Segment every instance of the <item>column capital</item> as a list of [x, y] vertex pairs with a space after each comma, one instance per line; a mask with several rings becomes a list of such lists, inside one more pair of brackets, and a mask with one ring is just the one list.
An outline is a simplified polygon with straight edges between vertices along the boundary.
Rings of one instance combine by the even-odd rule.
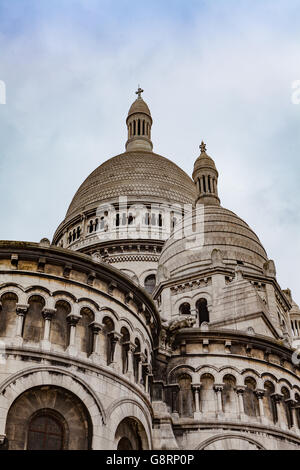
[[215, 384], [213, 388], [214, 388], [215, 392], [222, 392], [224, 387], [224, 385], [222, 384]]
[[0, 434], [0, 445], [3, 445], [6, 439], [6, 435], [4, 434]]
[[112, 331], [107, 334], [107, 336], [109, 336], [112, 340], [112, 341], [116, 343], [121, 341], [122, 337], [122, 336], [119, 332], [115, 331]]
[[134, 353], [134, 352], [136, 348], [136, 344], [130, 341], [126, 342], [122, 344], [128, 347], [127, 348], [128, 352]]
[[261, 389], [257, 389], [256, 391], [255, 389], [255, 393], [258, 399], [262, 399], [263, 398], [265, 394], [265, 390]]
[[200, 383], [192, 383], [192, 389], [195, 391], [199, 392], [201, 388], [202, 384]]
[[282, 401], [283, 397], [284, 396], [278, 393], [274, 393], [270, 395], [272, 396], [270, 397], [273, 397], [276, 403], [278, 403]]
[[236, 393], [242, 395], [244, 394], [246, 387], [247, 386], [237, 386], [236, 389]]
[[43, 318], [46, 320], [52, 320], [52, 319], [55, 314], [57, 310], [55, 309], [48, 308], [44, 308], [42, 311]]
[[71, 314], [68, 315], [66, 319], [70, 326], [76, 326], [79, 321], [81, 318], [81, 316], [80, 315], [76, 315], [71, 313]]
[[145, 354], [142, 352], [135, 352], [134, 354], [139, 360], [140, 361], [143, 363], [145, 360]]
[[16, 307], [16, 311], [17, 315], [24, 316], [27, 312], [29, 308], [29, 305], [27, 304], [17, 304]]
[[101, 331], [103, 330], [104, 326], [104, 325], [99, 323], [95, 321], [91, 322], [93, 323], [90, 323], [89, 327], [92, 329], [93, 333], [97, 334]]

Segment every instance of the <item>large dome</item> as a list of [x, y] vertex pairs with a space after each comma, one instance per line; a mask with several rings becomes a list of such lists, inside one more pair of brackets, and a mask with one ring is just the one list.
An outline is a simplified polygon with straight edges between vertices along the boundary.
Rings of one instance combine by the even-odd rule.
[[[185, 218], [184, 226], [184, 230], [187, 235], [181, 237], [181, 227], [178, 223], [173, 233], [163, 248], [159, 263], [163, 278], [175, 278], [197, 272], [211, 263], [213, 249], [220, 250], [225, 264], [234, 266], [238, 263], [243, 265], [250, 270], [262, 273], [264, 263], [268, 260], [267, 255], [260, 241], [249, 225], [231, 211], [216, 205], [205, 205], [201, 207], [199, 214], [204, 213], [204, 217], [198, 219], [195, 210]], [[195, 239], [194, 233], [198, 234], [198, 240]]]
[[120, 196], [127, 196], [129, 201], [144, 201], [188, 204], [193, 204], [196, 196], [196, 190], [195, 185], [191, 178], [181, 169], [175, 164], [166, 158], [151, 152], [143, 151], [138, 151], [134, 152], [126, 152], [112, 158], [105, 162], [90, 174], [77, 191], [71, 203], [67, 212], [66, 218], [72, 217], [77, 214], [94, 207], [97, 207], [100, 203], [117, 201]]

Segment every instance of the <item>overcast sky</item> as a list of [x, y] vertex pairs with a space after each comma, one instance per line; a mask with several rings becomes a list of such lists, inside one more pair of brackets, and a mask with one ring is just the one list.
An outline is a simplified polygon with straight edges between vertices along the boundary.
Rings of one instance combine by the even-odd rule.
[[290, 287], [296, 301], [300, 302], [299, 268], [300, 250], [299, 234], [300, 224], [300, 104], [292, 104], [292, 83], [300, 78], [300, 1], [288, 0], [206, 0], [36, 0], [0, 0], [0, 78], [7, 86], [6, 105], [0, 105], [0, 191], [1, 213], [0, 239], [39, 241], [43, 237], [51, 238], [57, 226], [62, 220], [76, 190], [89, 173], [108, 158], [123, 151], [126, 139], [125, 119], [138, 84], [145, 88], [144, 98], [150, 107], [154, 121], [153, 134], [154, 151], [171, 159], [191, 175], [194, 161], [199, 154], [199, 143], [204, 139], [219, 171], [219, 192], [223, 206], [234, 211], [255, 230], [277, 268], [277, 276], [282, 288]]

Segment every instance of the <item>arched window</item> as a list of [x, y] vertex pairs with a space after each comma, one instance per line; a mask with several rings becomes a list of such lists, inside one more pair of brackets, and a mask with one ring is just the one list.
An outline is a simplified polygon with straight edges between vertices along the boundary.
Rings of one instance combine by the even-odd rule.
[[43, 339], [43, 320], [42, 311], [44, 307], [45, 303], [43, 298], [39, 296], [32, 296], [29, 300], [29, 308], [25, 318], [23, 335], [24, 343], [39, 343], [39, 341]]
[[112, 337], [110, 333], [114, 331], [115, 327], [114, 326], [114, 322], [108, 317], [104, 317], [103, 321], [104, 329], [105, 330], [103, 330], [106, 335], [107, 340], [106, 347], [106, 351], [107, 365], [111, 364], [113, 362], [114, 356], [114, 343]]
[[51, 323], [50, 336], [50, 340], [51, 344], [54, 344], [58, 348], [64, 351], [68, 345], [68, 332], [67, 315], [71, 312], [71, 308], [70, 304], [65, 301], [61, 300], [56, 303], [55, 309], [56, 307], [56, 312], [52, 319]]
[[222, 401], [223, 411], [229, 414], [238, 412], [237, 411], [237, 404], [235, 388], [236, 388], [236, 381], [235, 377], [229, 374], [227, 374], [224, 378], [223, 380], [224, 386], [222, 390]]
[[158, 217], [158, 226], [161, 227], [162, 227], [163, 223], [163, 221], [162, 214], [159, 214]]
[[9, 337], [13, 338], [15, 336], [16, 314], [16, 304], [18, 303], [18, 299], [16, 295], [12, 293], [8, 293], [1, 296], [2, 309], [0, 309], [0, 337]]
[[81, 234], [81, 229], [79, 226], [77, 229], [77, 239], [79, 239]]
[[135, 137], [136, 134], [136, 122], [134, 119], [133, 124], [133, 128], [134, 130], [133, 131]]
[[147, 292], [150, 294], [154, 291], [156, 283], [156, 276], [154, 274], [150, 274], [152, 275], [147, 276], [144, 282], [144, 286]]
[[178, 409], [180, 417], [193, 417], [193, 394], [191, 386], [192, 379], [188, 374], [184, 374], [179, 377], [178, 382], [179, 386], [178, 401]]
[[179, 308], [179, 313], [183, 315], [190, 315], [191, 313], [191, 308], [189, 303], [188, 302], [184, 302], [186, 303], [181, 304]]
[[145, 215], [145, 225], [150, 225], [150, 214], [147, 212]]
[[138, 120], [138, 135], [142, 134], [141, 133], [141, 122], [139, 118]]
[[27, 446], [27, 450], [62, 450], [64, 442], [64, 428], [62, 423], [56, 415], [55, 417], [53, 413], [41, 412], [33, 417], [30, 422], [28, 429]]
[[69, 245], [72, 241], [72, 233], [71, 232], [69, 234], [68, 241]]
[[203, 298], [202, 298], [198, 300], [196, 304], [196, 308], [198, 313], [199, 323], [199, 325], [200, 327], [203, 322], [209, 322], [209, 314], [207, 306], [207, 300]]
[[156, 214], [153, 213], [151, 216], [151, 225], [155, 226], [156, 224]]
[[118, 212], [116, 215], [116, 227], [119, 227], [120, 225], [120, 215]]
[[85, 307], [80, 311], [81, 317], [76, 327], [76, 342], [78, 346], [78, 350], [84, 352], [88, 356], [92, 353], [93, 345], [93, 338], [92, 331], [90, 326], [94, 319], [94, 314], [90, 309]]
[[89, 233], [92, 233], [93, 231], [93, 221], [91, 220], [89, 224], [88, 229]]
[[208, 179], [208, 191], [211, 193], [212, 192], [211, 187], [211, 177], [209, 174]]
[[245, 383], [246, 387], [243, 396], [244, 402], [244, 406], [245, 414], [252, 417], [256, 417], [259, 416], [259, 408], [258, 399], [255, 393], [256, 385], [256, 383], [254, 379], [250, 377], [249, 377], [245, 379]]
[[76, 230], [75, 229], [73, 230], [72, 241], [74, 241], [76, 240]]
[[278, 419], [277, 416], [277, 409], [273, 394], [275, 393], [275, 388], [272, 382], [270, 381], [266, 381], [264, 385], [264, 389], [265, 391], [263, 399], [263, 403], [265, 416], [271, 423], [276, 423]]
[[134, 374], [136, 384], [138, 381], [138, 377], [139, 371], [138, 372], [139, 364], [139, 359], [140, 361], [139, 355], [141, 351], [141, 347], [140, 342], [138, 338], [136, 338], [135, 341], [135, 346], [136, 344], [134, 355]]
[[300, 398], [299, 394], [295, 394], [296, 408], [295, 407], [296, 413], [296, 415], [297, 423], [293, 423], [298, 426], [299, 430], [300, 428]]
[[116, 450], [125, 451], [133, 450], [133, 448], [130, 440], [126, 437], [122, 437], [119, 442]]
[[129, 213], [128, 220], [128, 225], [132, 225], [134, 221], [134, 217], [133, 217], [132, 213]]
[[291, 428], [293, 424], [292, 413], [291, 407], [290, 394], [289, 390], [285, 387], [283, 387], [281, 391], [283, 397], [282, 401], [284, 409], [286, 422], [288, 428]]
[[126, 213], [123, 213], [122, 216], [122, 224], [124, 227], [127, 223], [127, 217]]
[[122, 342], [121, 340], [122, 348], [122, 371], [124, 375], [128, 370], [128, 344], [130, 340], [130, 337], [128, 329], [124, 327], [121, 328]]
[[145, 135], [145, 120], [143, 120], [143, 127], [142, 134]]
[[215, 416], [216, 408], [216, 401], [214, 387], [214, 377], [210, 374], [206, 374], [208, 373], [202, 375], [200, 380], [201, 384], [200, 394], [201, 400], [201, 411], [205, 414], [214, 414]]

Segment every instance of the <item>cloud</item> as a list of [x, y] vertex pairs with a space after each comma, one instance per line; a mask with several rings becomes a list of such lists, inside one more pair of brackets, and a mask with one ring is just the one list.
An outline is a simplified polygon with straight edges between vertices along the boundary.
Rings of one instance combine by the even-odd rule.
[[126, 139], [125, 118], [138, 83], [142, 85], [154, 119], [153, 134], [154, 150], [174, 161], [191, 175], [201, 139], [207, 141], [208, 153], [214, 158], [220, 174], [219, 187], [222, 204], [244, 218], [259, 236], [269, 255], [276, 262], [279, 281], [283, 288], [290, 287], [296, 299], [300, 300], [296, 260], [300, 258], [299, 226], [299, 155], [300, 141], [299, 128], [300, 106], [291, 104], [292, 82], [300, 78], [299, 32], [297, 22], [298, 2], [268, 1], [192, 1], [176, 0], [160, 2], [69, 0], [46, 2], [20, 1], [0, 1], [0, 42], [1, 58], [0, 79], [5, 81], [7, 89], [7, 105], [0, 105], [0, 198], [3, 222], [0, 229], [0, 238], [38, 241], [44, 236], [51, 237], [64, 215], [75, 191], [92, 170], [108, 158], [123, 151]]

